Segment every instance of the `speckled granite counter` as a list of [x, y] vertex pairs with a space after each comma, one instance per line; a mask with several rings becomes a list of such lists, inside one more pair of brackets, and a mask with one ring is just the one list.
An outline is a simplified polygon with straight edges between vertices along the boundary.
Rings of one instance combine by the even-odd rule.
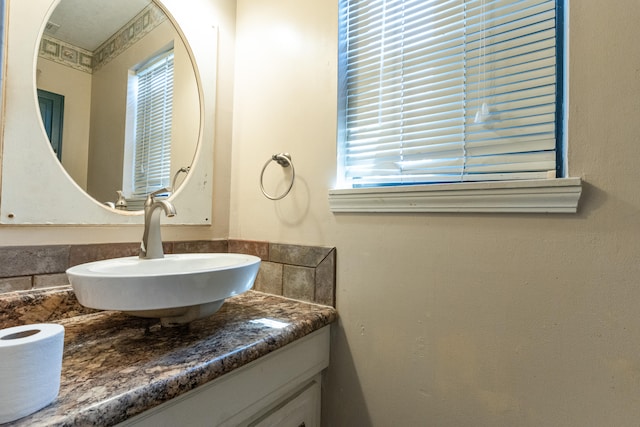
[[[187, 326], [172, 328], [162, 328], [157, 321], [132, 317], [116, 312], [92, 312], [78, 308], [69, 290], [64, 292], [38, 293], [0, 301], [0, 327], [39, 322], [55, 322], [65, 326], [65, 341], [60, 394], [52, 404], [29, 416], [2, 426], [56, 426], [113, 425], [193, 389], [290, 343], [334, 321], [338, 317], [333, 307], [305, 303], [253, 291], [228, 299], [219, 311], [211, 317], [196, 321]], [[32, 303], [37, 302], [40, 312], [36, 316], [17, 301], [26, 298]], [[287, 324], [282, 328], [273, 328], [273, 320]], [[59, 307], [66, 307], [73, 316], [66, 315]]]

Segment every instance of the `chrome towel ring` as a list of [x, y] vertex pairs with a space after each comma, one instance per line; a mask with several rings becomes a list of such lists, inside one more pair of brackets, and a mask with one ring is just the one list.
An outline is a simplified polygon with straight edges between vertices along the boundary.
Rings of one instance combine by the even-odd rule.
[[[279, 153], [271, 156], [271, 157], [264, 165], [261, 172], [260, 177], [260, 188], [265, 197], [271, 200], [279, 200], [285, 197], [290, 191], [294, 183], [295, 179], [295, 169], [291, 159], [291, 155], [287, 153]], [[292, 173], [291, 181], [288, 187], [284, 193], [278, 196], [272, 196], [267, 193], [264, 188], [263, 182], [264, 178], [264, 174], [267, 167], [272, 161], [274, 161], [284, 168], [289, 167], [290, 165]]]

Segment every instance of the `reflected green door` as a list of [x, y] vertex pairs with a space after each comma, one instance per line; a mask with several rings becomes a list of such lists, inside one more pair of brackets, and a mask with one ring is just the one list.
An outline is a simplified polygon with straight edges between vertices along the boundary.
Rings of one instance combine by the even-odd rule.
[[54, 152], [60, 161], [62, 161], [61, 157], [62, 153], [62, 134], [63, 124], [64, 102], [64, 96], [50, 92], [38, 89], [38, 101], [44, 127]]

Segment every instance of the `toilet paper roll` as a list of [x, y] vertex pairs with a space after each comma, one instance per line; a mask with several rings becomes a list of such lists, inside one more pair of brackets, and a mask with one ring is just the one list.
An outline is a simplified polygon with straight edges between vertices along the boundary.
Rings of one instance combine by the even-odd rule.
[[33, 324], [4, 329], [0, 330], [0, 424], [12, 421], [30, 414], [46, 406], [56, 398], [59, 392], [64, 338], [64, 327], [56, 324]]

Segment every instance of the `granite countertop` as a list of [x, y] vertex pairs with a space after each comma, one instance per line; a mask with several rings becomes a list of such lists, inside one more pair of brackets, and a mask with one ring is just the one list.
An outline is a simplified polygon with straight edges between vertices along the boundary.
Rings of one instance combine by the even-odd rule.
[[[56, 400], [50, 405], [33, 414], [2, 426], [60, 426], [113, 425], [200, 386], [329, 324], [337, 318], [336, 310], [332, 307], [307, 303], [253, 291], [227, 299], [221, 309], [210, 317], [192, 322], [188, 325], [170, 328], [161, 327], [157, 320], [137, 318], [110, 311], [94, 312], [77, 307], [67, 291], [62, 293], [40, 294], [28, 296], [47, 311], [46, 318], [32, 318], [24, 307], [11, 300], [0, 301], [0, 307], [14, 316], [10, 319], [0, 317], [0, 327], [45, 321], [62, 324], [65, 328], [65, 339], [60, 392]], [[74, 316], [59, 315], [61, 306], [70, 311]], [[283, 322], [285, 327], [277, 329], [271, 321]]]

